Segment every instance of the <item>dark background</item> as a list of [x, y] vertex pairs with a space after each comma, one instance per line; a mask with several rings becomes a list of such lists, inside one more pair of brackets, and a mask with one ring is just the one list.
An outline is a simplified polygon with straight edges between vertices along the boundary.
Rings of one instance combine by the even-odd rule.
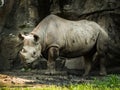
[[[120, 64], [120, 0], [4, 0], [4, 2], [3, 6], [0, 6], [0, 70], [7, 70], [16, 68], [20, 66], [20, 60], [18, 56], [18, 53], [21, 48], [21, 46], [19, 44], [21, 43], [17, 37], [20, 32], [25, 32], [27, 33], [31, 31], [43, 18], [52, 13], [53, 14], [55, 14], [66, 19], [73, 20], [78, 20], [85, 19], [94, 21], [101, 25], [106, 31], [109, 35], [110, 36], [109, 45], [108, 59], [107, 63], [110, 67], [119, 66]], [[1, 0], [0, 0], [0, 4], [1, 2]]]

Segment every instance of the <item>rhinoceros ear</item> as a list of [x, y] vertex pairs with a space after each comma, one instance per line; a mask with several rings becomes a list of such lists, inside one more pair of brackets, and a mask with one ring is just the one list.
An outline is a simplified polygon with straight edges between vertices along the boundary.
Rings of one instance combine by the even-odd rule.
[[39, 39], [39, 36], [37, 35], [33, 35], [35, 41], [36, 43]]
[[20, 33], [19, 34], [18, 36], [20, 40], [24, 40], [25, 35]]

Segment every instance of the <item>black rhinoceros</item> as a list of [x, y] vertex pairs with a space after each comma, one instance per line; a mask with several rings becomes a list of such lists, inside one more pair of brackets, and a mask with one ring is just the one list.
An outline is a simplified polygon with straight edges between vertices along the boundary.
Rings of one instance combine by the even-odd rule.
[[39, 23], [35, 29], [27, 35], [21, 34], [19, 34], [19, 39], [20, 37], [23, 41], [23, 48], [20, 52], [20, 56], [24, 61], [26, 64], [34, 62], [43, 52], [46, 52], [47, 54], [48, 64], [48, 68], [50, 69], [54, 69], [54, 62], [57, 57], [60, 56], [69, 58], [70, 57], [76, 57], [83, 56], [85, 59], [85, 71], [84, 76], [89, 74], [89, 72], [91, 68], [91, 62], [95, 53], [97, 52], [101, 57], [100, 62], [100, 74], [105, 75], [106, 73], [104, 62], [105, 61], [103, 57], [105, 56], [107, 48], [108, 36], [108, 35], [101, 27], [101, 26], [96, 23], [92, 21], [84, 20], [76, 21], [72, 21], [61, 18], [55, 15], [49, 15]]

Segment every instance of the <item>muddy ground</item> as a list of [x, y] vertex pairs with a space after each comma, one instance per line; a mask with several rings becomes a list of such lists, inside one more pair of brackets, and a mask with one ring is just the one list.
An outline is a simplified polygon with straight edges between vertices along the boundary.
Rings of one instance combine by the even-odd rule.
[[[98, 70], [94, 70], [91, 72], [89, 77], [82, 77], [83, 71], [81, 70], [73, 70], [61, 71], [57, 71], [54, 75], [50, 75], [46, 74], [45, 73], [46, 70], [29, 70], [25, 71], [21, 70], [12, 70], [10, 71], [4, 71], [0, 72], [0, 87], [7, 86], [20, 86], [22, 87], [38, 85], [60, 85], [60, 86], [64, 85], [77, 84], [87, 82], [91, 82], [95, 77], [100, 78], [102, 77], [97, 73], [99, 73]], [[120, 67], [116, 67], [118, 68], [112, 68], [108, 70], [108, 74], [120, 74]]]

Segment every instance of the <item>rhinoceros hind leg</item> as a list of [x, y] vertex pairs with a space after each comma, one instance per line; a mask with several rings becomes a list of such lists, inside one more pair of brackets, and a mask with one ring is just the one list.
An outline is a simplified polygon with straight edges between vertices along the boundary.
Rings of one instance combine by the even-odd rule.
[[100, 75], [103, 75], [101, 76], [106, 75], [107, 75], [105, 64], [105, 56], [101, 56], [100, 59]]
[[87, 76], [89, 73], [91, 69], [91, 65], [92, 61], [90, 57], [84, 56], [85, 66], [85, 71], [83, 75], [83, 76]]

